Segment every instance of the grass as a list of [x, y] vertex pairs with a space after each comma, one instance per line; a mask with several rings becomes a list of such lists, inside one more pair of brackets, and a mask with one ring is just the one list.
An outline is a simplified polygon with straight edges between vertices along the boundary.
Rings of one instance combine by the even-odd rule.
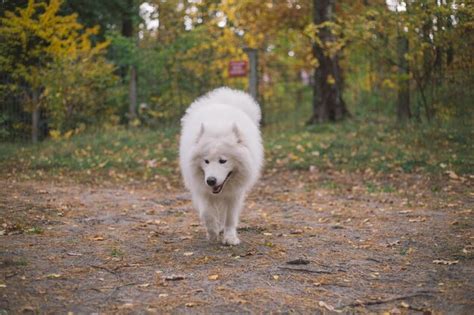
[[319, 185], [323, 188], [332, 190], [336, 190], [340, 188], [339, 184], [331, 180], [325, 180]]
[[120, 249], [114, 248], [111, 251], [110, 256], [115, 258], [119, 258], [123, 256], [124, 254]]
[[29, 234], [43, 234], [44, 232], [44, 230], [40, 227], [34, 226], [26, 230], [26, 233]]
[[395, 192], [395, 188], [392, 186], [388, 184], [385, 184], [381, 185], [376, 183], [370, 182], [368, 182], [364, 185], [366, 185], [366, 189], [368, 193], [391, 193]]
[[[473, 130], [468, 126], [460, 126], [420, 125], [408, 124], [401, 126], [382, 118], [362, 119], [356, 117], [337, 124], [323, 124], [304, 128], [303, 130], [276, 132], [271, 129], [264, 131], [264, 138], [267, 168], [283, 168], [305, 170], [312, 168], [373, 172], [416, 172], [443, 173], [449, 170], [458, 174], [473, 174]], [[26, 176], [65, 175], [73, 174], [81, 178], [95, 178], [102, 177], [124, 179], [132, 178], [146, 180], [160, 178], [179, 180], [178, 172], [177, 155], [179, 136], [177, 127], [164, 130], [134, 129], [120, 129], [76, 135], [67, 140], [47, 140], [37, 145], [3, 144], [0, 148], [0, 164], [7, 173]], [[380, 191], [391, 192], [393, 187], [377, 187], [367, 183], [368, 191]]]
[[178, 136], [176, 130], [172, 128], [162, 131], [141, 130], [137, 129], [129, 130], [121, 129], [77, 135], [67, 140], [48, 140], [36, 145], [6, 144], [0, 148], [0, 164], [7, 164], [7, 168], [16, 172], [20, 172], [31, 176], [44, 174], [63, 175], [70, 172], [87, 176], [98, 175], [119, 178], [131, 176], [147, 179], [157, 176], [167, 176], [177, 168], [177, 146]]
[[266, 137], [267, 151], [267, 164], [274, 166], [286, 166], [292, 169], [308, 169], [313, 166], [322, 169], [343, 169], [351, 171], [388, 172], [399, 171], [408, 173], [413, 172], [422, 172], [437, 173], [451, 170], [460, 174], [474, 174], [472, 158], [474, 150], [472, 141], [473, 131], [468, 127], [461, 127], [430, 125], [414, 125], [408, 124], [400, 126], [387, 120], [368, 120], [352, 119], [341, 123], [333, 124], [323, 124], [306, 128], [303, 132], [283, 133], [279, 135]]
[[18, 260], [14, 260], [10, 259], [7, 258], [0, 262], [0, 266], [4, 265], [2, 266], [6, 267], [11, 266], [23, 267], [28, 265], [28, 261], [24, 258], [19, 258]]

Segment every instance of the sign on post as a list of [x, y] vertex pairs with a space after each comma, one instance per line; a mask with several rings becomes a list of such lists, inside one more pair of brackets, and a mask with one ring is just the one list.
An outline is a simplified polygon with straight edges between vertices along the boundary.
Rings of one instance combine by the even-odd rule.
[[229, 77], [242, 77], [247, 76], [247, 72], [248, 66], [247, 61], [243, 60], [239, 61], [230, 61], [229, 64], [228, 69], [228, 73]]

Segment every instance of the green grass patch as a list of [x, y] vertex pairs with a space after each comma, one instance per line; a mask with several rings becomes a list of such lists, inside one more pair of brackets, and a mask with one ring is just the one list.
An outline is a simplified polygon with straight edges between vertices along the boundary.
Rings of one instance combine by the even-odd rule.
[[321, 183], [320, 187], [331, 190], [336, 190], [341, 188], [339, 184], [331, 180], [325, 180]]
[[129, 176], [147, 179], [157, 176], [167, 176], [177, 168], [177, 148], [178, 136], [176, 129], [172, 129], [156, 131], [143, 129], [135, 129], [131, 130], [119, 129], [105, 132], [100, 132], [78, 135], [69, 139], [55, 140], [49, 139], [36, 145], [29, 145], [7, 144], [2, 146], [0, 150], [1, 164], [7, 164], [8, 168], [33, 175], [38, 174], [44, 174], [59, 175], [71, 172], [89, 177], [95, 175], [118, 178], [124, 178]]
[[387, 193], [391, 193], [395, 192], [395, 188], [389, 184], [379, 184], [371, 182], [368, 182], [364, 185], [366, 185], [366, 189], [368, 193], [382, 193], [380, 192]]
[[8, 258], [0, 262], [0, 266], [8, 267], [12, 266], [17, 267], [23, 267], [28, 265], [28, 261], [24, 258], [19, 258], [18, 260], [10, 259], [9, 260]]
[[[418, 125], [414, 124], [399, 125], [387, 119], [359, 119], [355, 118], [340, 123], [332, 124], [324, 124], [308, 127], [298, 132], [283, 132], [278, 135], [269, 134], [265, 136], [267, 163], [270, 167], [286, 167], [290, 169], [307, 169], [313, 166], [321, 169], [370, 170], [376, 172], [386, 172], [399, 171], [408, 173], [415, 172], [426, 172], [437, 173], [452, 170], [459, 174], [473, 174], [474, 168], [471, 159], [474, 153], [473, 142], [468, 140], [473, 138], [473, 131], [466, 126], [446, 126], [422, 124]], [[374, 187], [377, 191], [392, 190], [388, 187], [384, 188]]]
[[40, 227], [34, 226], [30, 228], [25, 231], [28, 234], [43, 234], [44, 232], [44, 230]]
[[124, 254], [120, 249], [114, 248], [111, 251], [110, 256], [116, 258], [122, 257]]
[[[421, 172], [442, 173], [450, 170], [460, 174], [473, 174], [473, 130], [468, 125], [458, 124], [445, 125], [425, 124], [411, 124], [399, 125], [388, 119], [379, 116], [362, 118], [357, 117], [335, 124], [329, 123], [306, 127], [297, 131], [281, 131], [275, 132], [270, 129], [263, 129], [267, 168], [297, 169], [306, 170], [312, 167], [323, 170], [330, 169], [355, 171], [388, 172]], [[149, 180], [159, 177], [179, 181], [178, 153], [179, 129], [175, 127], [162, 130], [138, 129], [120, 129], [81, 134], [66, 140], [47, 140], [36, 145], [14, 144], [1, 144], [0, 149], [0, 164], [5, 173], [29, 176], [61, 175], [84, 179], [108, 178]], [[394, 188], [368, 184], [367, 190], [391, 192]], [[328, 188], [335, 189], [332, 184], [328, 183]]]

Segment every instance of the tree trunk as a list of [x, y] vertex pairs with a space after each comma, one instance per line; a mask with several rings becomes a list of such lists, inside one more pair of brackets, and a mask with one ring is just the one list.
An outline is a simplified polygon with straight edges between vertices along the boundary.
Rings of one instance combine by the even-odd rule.
[[[129, 67], [129, 122], [132, 122], [137, 116], [137, 77], [136, 66], [132, 64]], [[127, 5], [123, 13], [122, 22], [122, 35], [129, 38], [133, 38], [135, 34], [134, 33], [133, 17], [134, 7], [133, 0], [127, 0]]]
[[136, 69], [134, 65], [133, 64], [130, 68], [129, 89], [129, 120], [130, 122], [134, 120], [137, 116], [137, 76]]
[[[318, 35], [320, 43], [315, 42], [313, 45], [313, 55], [317, 60], [319, 65], [315, 69], [314, 75], [313, 96], [313, 113], [307, 124], [312, 124], [327, 121], [335, 121], [340, 120], [349, 115], [345, 103], [342, 98], [343, 80], [342, 72], [339, 63], [339, 54], [329, 55], [324, 48], [325, 44], [336, 40], [328, 28], [325, 27], [320, 29]], [[313, 0], [313, 21], [316, 26], [322, 23], [333, 20], [335, 0]]]
[[32, 93], [32, 100], [34, 108], [33, 107], [32, 116], [32, 141], [33, 143], [37, 143], [39, 139], [39, 130], [40, 112], [39, 103], [38, 105], [39, 99], [38, 92], [35, 88]]
[[408, 39], [402, 34], [398, 36], [398, 44], [397, 42], [398, 50], [397, 52], [398, 56], [398, 64], [399, 84], [397, 100], [397, 113], [398, 121], [402, 122], [411, 118], [410, 101], [410, 91], [409, 87], [410, 83], [409, 78], [409, 66], [405, 55], [409, 52]]

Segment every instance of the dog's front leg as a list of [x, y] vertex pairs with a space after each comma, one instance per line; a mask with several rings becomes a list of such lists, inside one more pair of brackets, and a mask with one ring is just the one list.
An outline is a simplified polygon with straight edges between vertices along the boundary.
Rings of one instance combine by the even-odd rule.
[[218, 240], [220, 229], [220, 225], [218, 219], [215, 214], [210, 211], [206, 210], [202, 211], [201, 212], [201, 218], [205, 225], [207, 230], [207, 239], [212, 242], [217, 242]]
[[234, 204], [227, 209], [227, 213], [225, 222], [223, 235], [223, 239], [222, 243], [226, 245], [236, 245], [241, 244], [237, 234], [237, 227], [240, 213], [242, 205], [242, 198], [236, 200]]
[[201, 195], [197, 194], [192, 197], [194, 207], [197, 209], [202, 223], [206, 226], [207, 239], [212, 242], [217, 242], [220, 230], [219, 222], [214, 210], [215, 208], [204, 198]]

